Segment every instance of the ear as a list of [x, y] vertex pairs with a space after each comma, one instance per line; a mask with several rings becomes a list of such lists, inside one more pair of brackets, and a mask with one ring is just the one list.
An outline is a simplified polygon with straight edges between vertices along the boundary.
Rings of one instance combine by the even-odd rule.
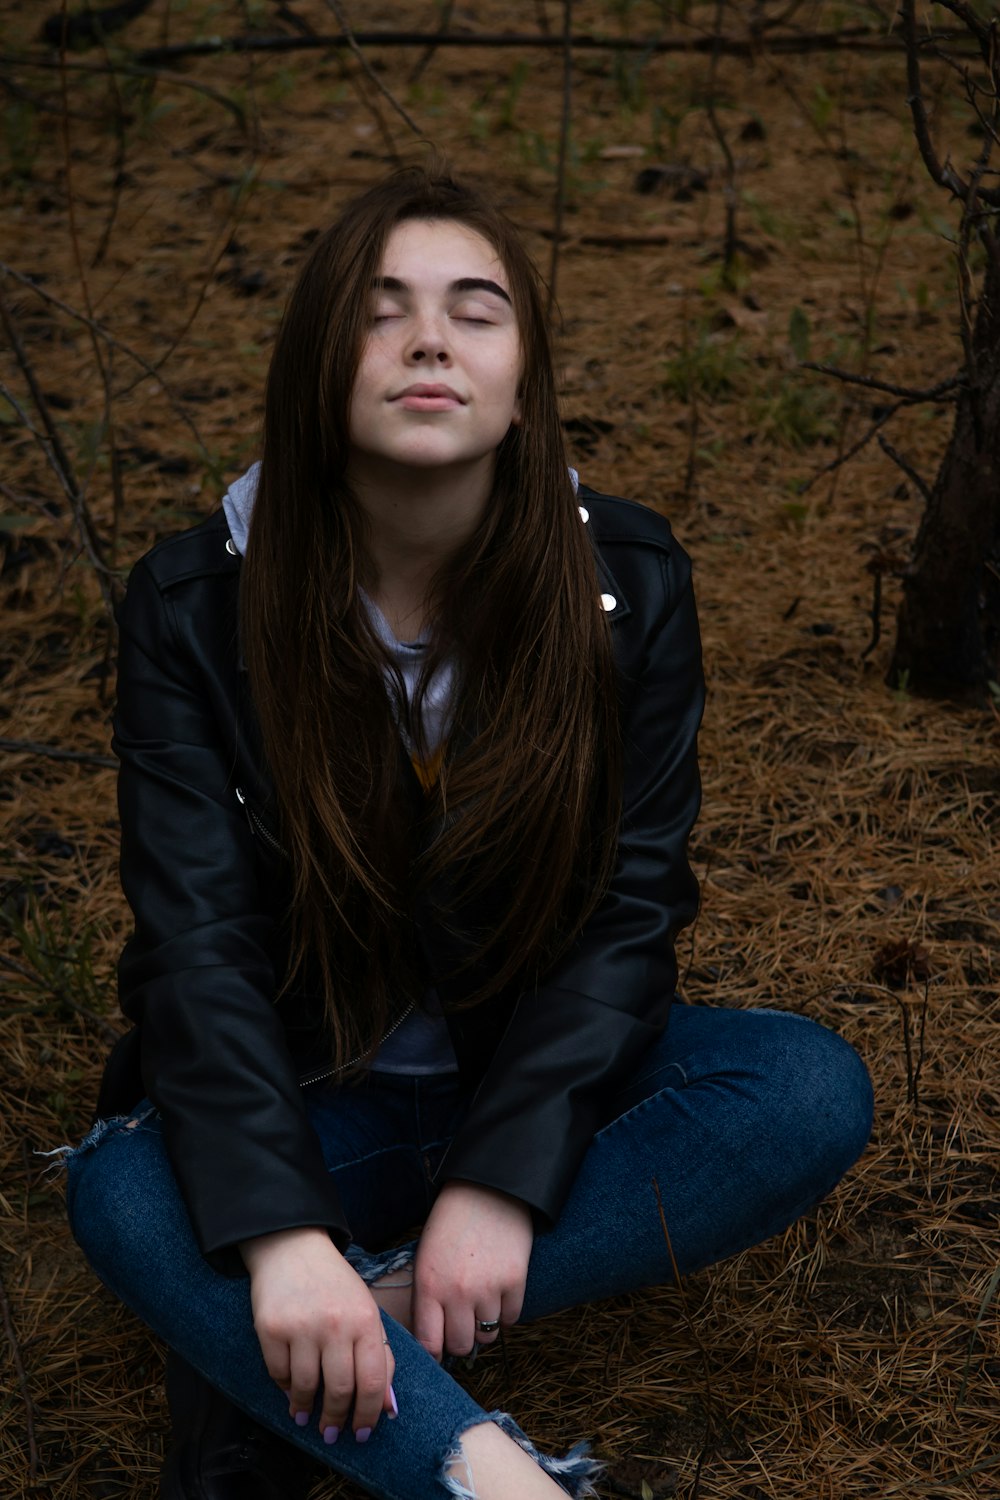
[[523, 415], [522, 402], [520, 396], [517, 396], [514, 403], [511, 418], [511, 425], [521, 426]]

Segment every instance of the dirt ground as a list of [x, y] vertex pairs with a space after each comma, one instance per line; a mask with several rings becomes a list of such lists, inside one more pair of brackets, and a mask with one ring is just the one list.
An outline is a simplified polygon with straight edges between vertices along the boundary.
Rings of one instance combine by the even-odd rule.
[[[679, 951], [688, 1002], [792, 1008], [838, 1029], [862, 1052], [874, 1079], [878, 1111], [870, 1149], [832, 1197], [783, 1236], [674, 1288], [560, 1316], [520, 1331], [467, 1375], [477, 1400], [509, 1409], [541, 1445], [556, 1450], [585, 1437], [609, 1466], [603, 1494], [713, 1500], [972, 1500], [1000, 1496], [1000, 1351], [997, 1340], [1000, 883], [998, 715], [921, 701], [886, 680], [902, 564], [920, 518], [920, 490], [873, 440], [836, 473], [823, 472], [883, 415], [889, 397], [799, 369], [805, 357], [902, 384], [933, 385], [959, 363], [952, 210], [926, 179], [909, 131], [902, 57], [891, 50], [741, 58], [650, 52], [575, 52], [558, 290], [558, 345], [569, 454], [587, 482], [665, 511], [695, 561], [710, 692], [703, 739], [705, 805], [692, 848], [704, 902]], [[246, 32], [337, 32], [324, 0], [277, 7], [260, 0], [164, 0], [102, 47], [59, 55], [39, 41], [40, 7], [7, 2], [2, 27], [6, 146], [3, 296], [108, 560], [121, 573], [157, 538], [201, 518], [254, 455], [263, 381], [284, 294], [307, 245], [343, 198], [420, 144], [395, 105], [463, 172], [497, 192], [549, 275], [563, 82], [560, 50], [363, 47], [369, 70], [331, 49], [169, 59], [169, 77], [121, 70], [125, 51]], [[0, 1391], [0, 1494], [149, 1500], [167, 1439], [160, 1346], [95, 1283], [65, 1226], [60, 1174], [41, 1153], [85, 1131], [115, 1014], [113, 966], [129, 922], [117, 887], [114, 776], [107, 764], [114, 647], [98, 579], [65, 496], [20, 413], [3, 400], [0, 540], [3, 544], [0, 733], [97, 759], [0, 750], [0, 1048], [4, 1373]], [[345, 16], [364, 30], [559, 31], [561, 6], [344, 2]], [[580, 2], [573, 7], [577, 34], [696, 37], [712, 30], [715, 6]], [[947, 408], [903, 409], [884, 430], [910, 467], [931, 478], [948, 432]], [[933, 75], [936, 115], [958, 160], [974, 149], [957, 80]], [[789, 24], [803, 32], [871, 22], [873, 12], [847, 4], [799, 8]], [[0, 380], [38, 428], [23, 369], [3, 352]], [[733, 4], [723, 18], [733, 36], [769, 7]], [[722, 256], [727, 201], [735, 208], [736, 258], [727, 275]], [[873, 646], [873, 566], [886, 569]]]

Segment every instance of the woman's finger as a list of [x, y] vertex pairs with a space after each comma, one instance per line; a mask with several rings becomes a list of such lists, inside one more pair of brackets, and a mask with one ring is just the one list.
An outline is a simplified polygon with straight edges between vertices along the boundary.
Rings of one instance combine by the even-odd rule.
[[354, 1346], [355, 1397], [352, 1424], [356, 1441], [366, 1442], [383, 1412], [386, 1393], [386, 1378], [387, 1368], [381, 1323], [379, 1321], [375, 1332], [358, 1339]]
[[386, 1371], [385, 1380], [385, 1394], [383, 1402], [383, 1409], [390, 1418], [395, 1418], [398, 1414], [398, 1402], [394, 1391], [395, 1359], [390, 1345], [387, 1340], [383, 1347], [384, 1351]]
[[347, 1423], [355, 1391], [354, 1347], [344, 1341], [330, 1342], [323, 1352], [322, 1368], [324, 1392], [322, 1408], [319, 1420], [319, 1431], [328, 1445], [336, 1442]]
[[415, 1283], [413, 1304], [414, 1314], [414, 1336], [433, 1358], [440, 1362], [444, 1346], [444, 1309], [438, 1301], [420, 1290], [419, 1285]]
[[298, 1341], [291, 1345], [291, 1358], [289, 1400], [290, 1411], [296, 1424], [302, 1426], [307, 1424], [314, 1403], [320, 1375], [319, 1353], [316, 1347], [305, 1341]]
[[[486, 1346], [496, 1341], [499, 1334], [499, 1326], [501, 1319], [500, 1311], [498, 1306], [484, 1304], [477, 1305], [475, 1312], [475, 1341], [480, 1344]], [[484, 1330], [483, 1324], [488, 1325]], [[490, 1328], [493, 1323], [496, 1327]]]
[[445, 1315], [444, 1346], [446, 1352], [454, 1356], [468, 1355], [473, 1351], [476, 1341], [475, 1315], [472, 1305], [466, 1302], [457, 1305], [449, 1304], [444, 1310]]
[[523, 1306], [525, 1287], [523, 1280], [518, 1287], [505, 1291], [502, 1297], [499, 1318], [502, 1327], [507, 1328], [516, 1324], [521, 1315]]
[[270, 1376], [286, 1396], [290, 1395], [291, 1375], [291, 1359], [289, 1343], [285, 1340], [267, 1337], [258, 1333], [258, 1340], [264, 1362]]

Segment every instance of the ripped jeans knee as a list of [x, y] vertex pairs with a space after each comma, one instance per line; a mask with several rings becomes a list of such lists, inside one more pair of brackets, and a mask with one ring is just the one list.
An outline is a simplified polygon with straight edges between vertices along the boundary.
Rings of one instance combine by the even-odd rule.
[[[586, 1443], [577, 1444], [564, 1458], [557, 1458], [540, 1452], [513, 1419], [505, 1412], [497, 1410], [484, 1414], [484, 1420], [492, 1423], [534, 1461], [541, 1470], [568, 1494], [581, 1500], [598, 1495], [595, 1486], [605, 1466], [589, 1456]], [[465, 1426], [455, 1437], [444, 1458], [440, 1480], [446, 1492], [457, 1500], [477, 1500], [473, 1474], [462, 1440], [463, 1434], [480, 1423], [472, 1423]]]

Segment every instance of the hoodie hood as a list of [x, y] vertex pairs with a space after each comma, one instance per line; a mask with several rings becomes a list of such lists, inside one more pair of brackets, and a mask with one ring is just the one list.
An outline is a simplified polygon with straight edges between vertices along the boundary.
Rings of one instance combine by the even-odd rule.
[[[223, 498], [222, 505], [235, 548], [240, 555], [245, 555], [250, 524], [257, 488], [261, 462], [257, 461], [242, 475], [232, 483]], [[569, 472], [574, 491], [578, 490], [579, 482], [578, 472], [570, 466]]]

